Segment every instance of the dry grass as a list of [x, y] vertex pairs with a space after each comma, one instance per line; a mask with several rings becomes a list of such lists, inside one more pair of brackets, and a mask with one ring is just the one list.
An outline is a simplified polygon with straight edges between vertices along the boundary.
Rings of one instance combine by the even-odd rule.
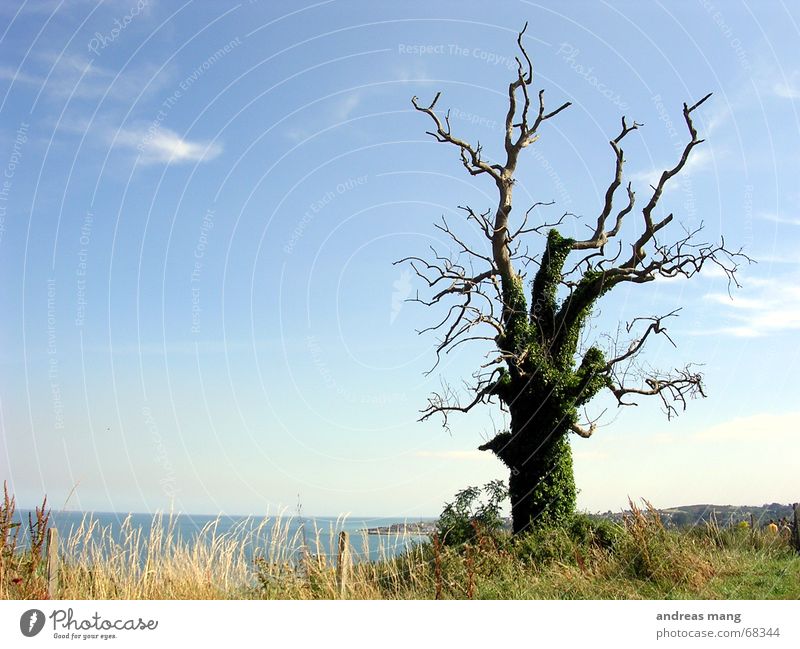
[[[318, 529], [309, 540], [288, 517], [243, 522], [221, 533], [219, 520], [211, 522], [189, 540], [180, 538], [174, 517], [155, 517], [150, 530], [139, 529], [128, 516], [118, 531], [87, 517], [75, 528], [61, 533], [58, 599], [231, 599], [254, 598], [310, 599], [579, 598], [605, 599], [678, 598], [800, 598], [800, 559], [783, 539], [761, 531], [708, 527], [683, 532], [665, 528], [655, 510], [646, 503], [642, 509], [633, 503], [622, 527], [578, 517], [572, 527], [544, 530], [519, 538], [480, 536], [474, 544], [455, 548], [434, 542], [413, 545], [401, 556], [393, 556], [386, 537], [379, 560], [367, 561], [359, 548], [368, 548], [367, 533], [351, 542], [354, 554], [344, 567], [346, 578], [342, 586], [335, 564], [338, 521], [325, 536]], [[0, 515], [0, 599], [46, 598], [46, 578], [41, 545], [43, 512], [30, 520], [29, 547], [17, 547], [19, 528], [13, 526], [14, 502], [6, 492]]]
[[245, 585], [252, 580], [252, 563], [248, 553], [256, 539], [262, 538], [265, 522], [249, 528], [246, 521], [225, 533], [218, 532], [219, 520], [208, 523], [192, 541], [180, 538], [176, 531], [176, 517], [155, 516], [149, 531], [133, 525], [130, 515], [123, 522], [119, 531], [114, 535], [111, 526], [100, 527], [97, 520], [88, 517], [62, 542], [58, 597], [66, 599], [211, 599], [237, 597]]
[[34, 512], [29, 514], [27, 527], [28, 533], [27, 548], [20, 547], [19, 536], [22, 524], [16, 520], [16, 505], [14, 497], [9, 495], [6, 482], [4, 482], [3, 500], [0, 504], [0, 599], [23, 598], [46, 598], [46, 588], [40, 576], [42, 572], [44, 548], [50, 513], [47, 509], [47, 499], [43, 499], [42, 505], [35, 508]]

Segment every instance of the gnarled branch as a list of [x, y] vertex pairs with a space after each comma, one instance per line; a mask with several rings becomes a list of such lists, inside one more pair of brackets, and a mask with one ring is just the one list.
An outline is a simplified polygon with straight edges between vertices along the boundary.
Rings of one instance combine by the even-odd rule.
[[415, 109], [428, 115], [433, 121], [436, 127], [436, 132], [428, 131], [427, 133], [432, 136], [439, 142], [452, 144], [459, 147], [462, 163], [469, 173], [474, 176], [479, 174], [486, 173], [499, 182], [501, 178], [502, 167], [496, 164], [490, 165], [481, 158], [482, 148], [479, 143], [474, 147], [469, 143], [452, 135], [449, 116], [449, 110], [446, 115], [444, 125], [435, 112], [435, 107], [442, 93], [438, 91], [431, 103], [428, 107], [420, 106], [416, 95], [412, 99], [412, 103]]
[[705, 397], [702, 373], [692, 371], [692, 365], [688, 365], [684, 368], [676, 370], [671, 373], [655, 373], [643, 377], [643, 385], [636, 387], [630, 387], [621, 383], [612, 385], [610, 389], [617, 399], [619, 406], [637, 406], [637, 402], [624, 400], [627, 395], [659, 396], [662, 402], [663, 408], [669, 419], [678, 414], [677, 406], [681, 406], [682, 411], [686, 409], [688, 398]]
[[621, 132], [616, 138], [610, 141], [616, 157], [615, 175], [606, 192], [604, 205], [597, 221], [595, 229], [591, 238], [584, 241], [576, 241], [573, 245], [573, 250], [581, 250], [595, 248], [601, 248], [611, 238], [618, 234], [625, 216], [632, 211], [635, 200], [635, 194], [632, 190], [630, 182], [627, 186], [628, 203], [616, 216], [614, 227], [610, 231], [605, 230], [607, 220], [613, 208], [614, 195], [621, 184], [623, 179], [624, 153], [620, 145], [621, 140], [632, 131], [643, 125], [634, 121], [632, 125], [628, 125], [625, 117], [623, 115]]

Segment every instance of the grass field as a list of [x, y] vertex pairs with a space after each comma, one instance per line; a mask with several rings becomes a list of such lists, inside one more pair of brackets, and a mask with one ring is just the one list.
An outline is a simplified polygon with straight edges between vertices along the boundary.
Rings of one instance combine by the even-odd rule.
[[[343, 580], [327, 556], [336, 556], [336, 548], [317, 548], [318, 539], [309, 539], [309, 551], [298, 561], [295, 540], [288, 537], [289, 525], [275, 525], [264, 548], [257, 546], [258, 528], [242, 533], [218, 534], [212, 524], [192, 543], [175, 538], [172, 526], [155, 524], [149, 536], [128, 525], [119, 539], [88, 521], [59, 543], [58, 584], [53, 597], [61, 599], [433, 599], [472, 598], [513, 599], [800, 599], [800, 558], [783, 536], [742, 527], [724, 528], [712, 525], [679, 530], [665, 528], [654, 509], [634, 507], [621, 526], [578, 515], [569, 525], [512, 538], [506, 534], [478, 535], [471, 543], [454, 548], [435, 540], [415, 545], [404, 554], [370, 562], [343, 561]], [[42, 599], [47, 597], [45, 532], [48, 522], [44, 509], [34, 521], [24, 548], [18, 546], [19, 527], [12, 526], [14, 502], [7, 494], [0, 518], [0, 599]]]

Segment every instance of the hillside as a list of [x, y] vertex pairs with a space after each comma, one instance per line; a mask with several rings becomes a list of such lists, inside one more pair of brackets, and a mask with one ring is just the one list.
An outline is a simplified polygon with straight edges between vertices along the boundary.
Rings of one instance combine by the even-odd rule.
[[[657, 510], [664, 522], [677, 527], [688, 527], [707, 523], [713, 516], [721, 527], [743, 521], [750, 522], [751, 516], [757, 526], [764, 526], [771, 520], [778, 521], [784, 517], [791, 520], [793, 515], [793, 510], [790, 504], [771, 503], [758, 506], [703, 504], [690, 505], [661, 509]], [[608, 511], [602, 514], [593, 515], [593, 517], [620, 521], [626, 512], [614, 512]]]

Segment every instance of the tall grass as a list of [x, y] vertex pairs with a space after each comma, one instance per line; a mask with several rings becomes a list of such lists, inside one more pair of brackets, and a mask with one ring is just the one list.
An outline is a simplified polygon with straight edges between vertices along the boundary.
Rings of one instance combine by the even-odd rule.
[[223, 534], [218, 531], [219, 520], [208, 522], [193, 539], [180, 538], [176, 529], [177, 519], [173, 516], [155, 515], [148, 531], [133, 524], [131, 516], [127, 516], [116, 533], [110, 525], [103, 527], [89, 515], [67, 535], [60, 547], [60, 599], [213, 599], [239, 596], [252, 580], [252, 563], [250, 556], [253, 544], [264, 537], [263, 529], [267, 521], [251, 526], [249, 521], [243, 521]]
[[[180, 538], [174, 516], [155, 516], [148, 531], [136, 526], [129, 515], [116, 530], [88, 516], [72, 530], [61, 530], [58, 599], [170, 599], [267, 598], [293, 599], [604, 598], [800, 598], [800, 560], [784, 538], [759, 530], [720, 527], [715, 523], [689, 530], [665, 528], [656, 510], [646, 503], [642, 508], [632, 504], [621, 525], [577, 516], [568, 526], [539, 530], [521, 537], [480, 533], [469, 543], [455, 548], [437, 541], [412, 543], [404, 553], [394, 556], [387, 536], [377, 559], [370, 559], [367, 531], [353, 538], [345, 585], [338, 582], [336, 566], [337, 521], [326, 534], [294, 525], [289, 517], [244, 521], [222, 533], [219, 520], [211, 522], [190, 539]], [[30, 519], [27, 548], [18, 544], [19, 527], [14, 524], [14, 502], [6, 490], [0, 514], [0, 598], [41, 598], [46, 596], [41, 544], [47, 521], [43, 507]]]
[[45, 496], [41, 505], [28, 515], [27, 536], [27, 548], [20, 545], [20, 532], [23, 524], [16, 520], [16, 505], [15, 498], [9, 494], [6, 481], [3, 487], [3, 500], [0, 504], [0, 599], [35, 598], [43, 598], [47, 596], [44, 580], [44, 569], [43, 554], [50, 514], [47, 508], [47, 500]]

